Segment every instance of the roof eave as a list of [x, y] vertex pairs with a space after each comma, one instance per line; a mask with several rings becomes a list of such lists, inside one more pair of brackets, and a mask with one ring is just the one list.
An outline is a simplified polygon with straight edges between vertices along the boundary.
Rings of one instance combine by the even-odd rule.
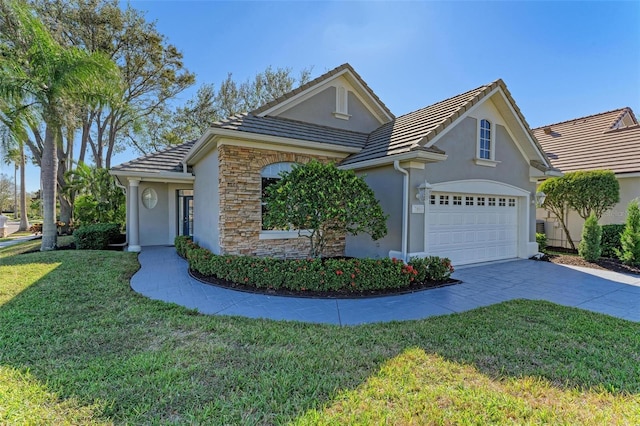
[[391, 164], [395, 161], [403, 161], [416, 160], [424, 162], [438, 162], [445, 161], [448, 157], [448, 155], [443, 153], [438, 153], [421, 150], [415, 150], [408, 152], [381, 157], [368, 160], [360, 161], [344, 165], [338, 165], [338, 168], [349, 170], [352, 169], [360, 169], [371, 168]]
[[112, 176], [128, 178], [139, 178], [144, 181], [169, 182], [192, 182], [195, 180], [195, 176], [191, 173], [175, 172], [168, 172], [164, 171], [160, 172], [142, 172], [138, 171], [116, 170], [111, 169], [109, 172]]

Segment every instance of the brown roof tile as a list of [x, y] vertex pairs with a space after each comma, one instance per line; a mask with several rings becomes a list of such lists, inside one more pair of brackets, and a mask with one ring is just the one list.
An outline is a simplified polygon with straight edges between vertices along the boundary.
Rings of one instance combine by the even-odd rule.
[[[553, 165], [564, 172], [580, 170], [610, 169], [616, 173], [631, 173], [640, 171], [640, 126], [630, 107], [614, 110], [536, 128], [533, 131]], [[621, 120], [626, 114], [630, 114], [633, 124], [625, 127], [616, 128]]]
[[370, 134], [365, 147], [362, 151], [347, 158], [342, 164], [349, 164], [391, 155], [403, 153], [415, 150], [429, 141], [479, 101], [488, 93], [500, 84], [504, 85], [500, 79], [490, 84], [484, 85], [418, 110], [401, 116], [390, 122], [385, 124]]
[[521, 112], [503, 81], [499, 79], [493, 82], [444, 100], [413, 112], [401, 116], [390, 122], [383, 125], [370, 134], [365, 147], [362, 151], [348, 157], [341, 164], [350, 164], [386, 156], [413, 151], [429, 142], [472, 107], [479, 102], [488, 94], [498, 87], [502, 89], [522, 123], [541, 153], [542, 149]]
[[261, 117], [245, 113], [212, 124], [211, 128], [218, 128], [243, 132], [289, 138], [349, 147], [356, 148], [362, 148], [366, 141], [368, 134], [352, 131], [344, 130], [288, 119], [277, 117]]
[[196, 141], [194, 140], [182, 144], [170, 147], [161, 151], [155, 152], [122, 164], [112, 167], [111, 170], [125, 172], [142, 172], [147, 173], [170, 172], [176, 172], [180, 173], [183, 171], [182, 162], [187, 153]]

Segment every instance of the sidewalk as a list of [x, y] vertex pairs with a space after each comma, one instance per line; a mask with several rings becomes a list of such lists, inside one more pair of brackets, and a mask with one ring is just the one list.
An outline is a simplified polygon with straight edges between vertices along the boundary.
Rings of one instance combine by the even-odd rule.
[[[10, 240], [6, 241], [0, 241], [0, 248], [6, 247], [26, 241], [32, 240], [37, 238], [41, 238], [41, 236], [30, 235], [26, 236], [16, 237]], [[19, 228], [19, 221], [7, 221], [8, 234], [8, 238], [11, 238], [11, 235], [17, 232]]]

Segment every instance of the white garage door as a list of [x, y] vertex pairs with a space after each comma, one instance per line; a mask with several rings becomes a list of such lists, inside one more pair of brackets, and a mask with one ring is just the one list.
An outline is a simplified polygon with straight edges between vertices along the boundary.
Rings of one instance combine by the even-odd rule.
[[430, 196], [428, 218], [428, 241], [429, 253], [451, 259], [454, 266], [473, 263], [513, 258], [517, 257], [518, 232], [518, 198], [511, 196], [483, 195], [473, 194], [440, 193], [434, 192]]

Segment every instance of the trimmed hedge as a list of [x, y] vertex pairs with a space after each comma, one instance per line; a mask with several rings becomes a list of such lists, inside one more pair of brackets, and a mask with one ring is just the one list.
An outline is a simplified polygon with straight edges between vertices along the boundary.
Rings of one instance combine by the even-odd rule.
[[412, 258], [407, 265], [400, 260], [387, 258], [381, 259], [320, 259], [316, 258], [302, 259], [281, 259], [231, 255], [216, 255], [192, 242], [189, 237], [179, 236], [175, 239], [176, 251], [188, 260], [190, 269], [206, 276], [210, 276], [236, 283], [253, 286], [257, 288], [280, 289], [299, 291], [318, 291], [359, 292], [363, 291], [404, 288], [427, 281], [435, 281], [439, 282], [448, 280], [454, 269], [449, 260], [436, 257], [420, 258]]
[[602, 233], [601, 244], [602, 252], [601, 256], [611, 258], [617, 258], [617, 251], [622, 251], [621, 238], [621, 234], [624, 232], [625, 226], [624, 224], [613, 224], [609, 225], [602, 225]]
[[536, 233], [536, 241], [538, 244], [539, 252], [545, 252], [547, 245], [547, 238], [546, 233]]
[[76, 249], [93, 250], [102, 250], [107, 249], [110, 240], [120, 234], [120, 225], [113, 223], [99, 223], [82, 226], [73, 232]]

